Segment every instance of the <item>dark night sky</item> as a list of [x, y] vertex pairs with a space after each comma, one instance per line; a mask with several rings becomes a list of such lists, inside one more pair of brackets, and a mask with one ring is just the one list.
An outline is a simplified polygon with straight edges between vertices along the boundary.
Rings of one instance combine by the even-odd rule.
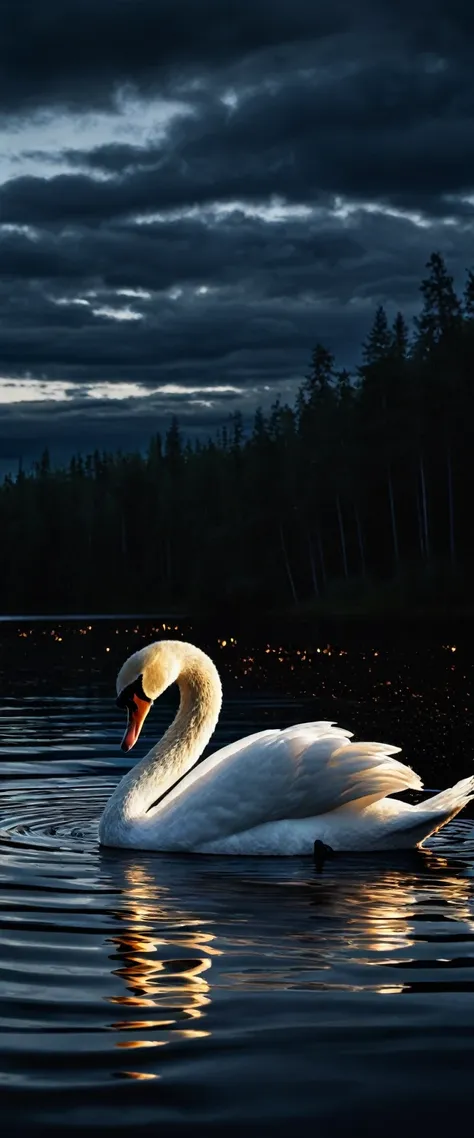
[[419, 285], [429, 253], [440, 250], [461, 289], [466, 267], [474, 263], [474, 7], [471, 0], [336, 0], [326, 4], [303, 0], [89, 0], [0, 0], [0, 455], [33, 454], [47, 441], [53, 450], [139, 444], [177, 412], [186, 431], [210, 431], [238, 406], [247, 415], [277, 395], [291, 399], [318, 337], [336, 352], [338, 363], [353, 366], [377, 304], [413, 317], [419, 302]]

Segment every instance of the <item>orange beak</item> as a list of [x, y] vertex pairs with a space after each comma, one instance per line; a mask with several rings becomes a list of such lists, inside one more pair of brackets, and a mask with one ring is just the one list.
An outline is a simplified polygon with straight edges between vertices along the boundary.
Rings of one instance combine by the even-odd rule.
[[133, 700], [133, 708], [127, 708], [127, 714], [128, 718], [127, 727], [121, 743], [121, 748], [124, 752], [128, 752], [135, 744], [140, 734], [145, 719], [151, 707], [151, 702], [142, 699], [134, 693]]

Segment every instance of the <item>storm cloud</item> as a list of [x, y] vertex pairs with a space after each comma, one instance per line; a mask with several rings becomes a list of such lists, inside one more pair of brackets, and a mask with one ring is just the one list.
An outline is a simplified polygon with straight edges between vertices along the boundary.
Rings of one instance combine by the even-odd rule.
[[0, 75], [0, 436], [3, 453], [50, 443], [54, 446], [141, 445], [177, 411], [188, 432], [211, 432], [237, 406], [249, 417], [258, 404], [293, 396], [317, 338], [334, 350], [340, 364], [353, 369], [376, 306], [384, 302], [391, 317], [400, 307], [410, 320], [419, 307], [419, 283], [432, 250], [442, 251], [460, 289], [473, 260], [474, 180], [474, 14], [469, 3], [420, 0], [309, 5], [305, 0], [242, 0], [234, 9], [218, 0], [47, 0], [39, 6], [20, 0], [15, 7], [3, 1], [1, 8]]

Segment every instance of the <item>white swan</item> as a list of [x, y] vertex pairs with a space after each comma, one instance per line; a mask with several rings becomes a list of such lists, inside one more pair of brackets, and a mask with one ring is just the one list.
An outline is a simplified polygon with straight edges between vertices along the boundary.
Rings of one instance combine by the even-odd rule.
[[214, 731], [221, 705], [222, 693], [218, 672], [209, 657], [191, 644], [171, 640], [152, 643], [131, 656], [122, 667], [117, 678], [118, 704], [128, 710], [128, 726], [121, 745], [126, 752], [134, 745], [153, 701], [176, 681], [180, 688], [180, 706], [174, 721], [159, 742], [122, 779], [109, 800], [100, 821], [99, 836], [103, 845], [144, 849], [236, 855], [312, 855], [315, 839], [337, 850], [376, 850], [415, 847], [455, 816], [474, 795], [474, 777], [465, 778], [452, 787], [415, 806], [385, 797], [397, 791], [423, 787], [419, 776], [392, 756], [401, 749], [379, 743], [350, 743], [351, 733], [328, 722], [303, 723], [284, 730], [262, 730], [222, 749], [194, 766]]

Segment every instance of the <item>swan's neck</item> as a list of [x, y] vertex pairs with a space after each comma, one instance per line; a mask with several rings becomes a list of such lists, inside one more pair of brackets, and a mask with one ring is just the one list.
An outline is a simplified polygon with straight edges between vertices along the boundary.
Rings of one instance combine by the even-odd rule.
[[109, 813], [120, 816], [122, 822], [136, 820], [146, 814], [198, 760], [213, 733], [219, 715], [222, 699], [221, 683], [217, 670], [211, 660], [200, 650], [181, 645], [183, 652], [182, 667], [177, 679], [180, 692], [180, 705], [175, 719], [164, 735], [138, 764], [122, 779], [108, 803], [104, 816]]

